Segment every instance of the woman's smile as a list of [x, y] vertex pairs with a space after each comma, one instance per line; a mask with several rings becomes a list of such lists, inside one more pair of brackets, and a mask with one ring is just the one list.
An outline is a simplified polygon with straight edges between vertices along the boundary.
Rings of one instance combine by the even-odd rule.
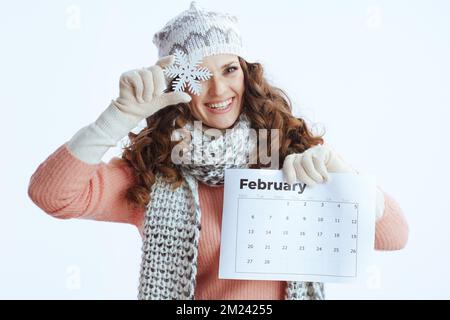
[[207, 110], [212, 113], [217, 114], [223, 114], [228, 112], [234, 107], [235, 97], [233, 97], [221, 102], [209, 103], [205, 104]]

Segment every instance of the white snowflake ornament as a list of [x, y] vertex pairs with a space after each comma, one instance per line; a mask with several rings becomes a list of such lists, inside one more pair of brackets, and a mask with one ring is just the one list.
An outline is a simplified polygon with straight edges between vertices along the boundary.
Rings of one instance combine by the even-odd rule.
[[205, 67], [197, 68], [201, 62], [203, 58], [198, 55], [189, 60], [185, 53], [177, 49], [174, 54], [175, 58], [173, 64], [165, 68], [163, 71], [165, 75], [171, 78], [178, 78], [173, 82], [172, 87], [174, 91], [183, 91], [187, 87], [192, 94], [196, 95], [200, 95], [202, 87], [200, 81], [204, 81], [209, 79], [212, 75], [209, 70]]

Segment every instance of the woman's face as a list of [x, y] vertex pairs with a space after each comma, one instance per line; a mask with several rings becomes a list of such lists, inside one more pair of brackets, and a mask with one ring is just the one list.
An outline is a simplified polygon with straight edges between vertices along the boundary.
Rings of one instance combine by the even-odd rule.
[[242, 109], [242, 102], [244, 90], [244, 76], [237, 55], [212, 55], [204, 58], [200, 67], [206, 67], [212, 73], [212, 77], [206, 81], [201, 81], [202, 85], [202, 90], [199, 97], [188, 92], [192, 99], [189, 105], [192, 113], [195, 118], [210, 127], [220, 129], [225, 129], [231, 127], [239, 116]]

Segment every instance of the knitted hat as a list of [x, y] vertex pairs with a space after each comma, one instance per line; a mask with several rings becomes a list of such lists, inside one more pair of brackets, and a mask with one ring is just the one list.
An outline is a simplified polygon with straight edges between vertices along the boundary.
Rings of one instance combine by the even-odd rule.
[[159, 58], [173, 54], [178, 50], [185, 53], [190, 61], [194, 57], [203, 57], [216, 54], [234, 54], [242, 57], [244, 55], [241, 36], [238, 27], [238, 21], [237, 17], [226, 13], [212, 12], [199, 8], [195, 1], [192, 1], [189, 10], [184, 11], [166, 24], [163, 29], [156, 33], [153, 38], [153, 43], [157, 46]]

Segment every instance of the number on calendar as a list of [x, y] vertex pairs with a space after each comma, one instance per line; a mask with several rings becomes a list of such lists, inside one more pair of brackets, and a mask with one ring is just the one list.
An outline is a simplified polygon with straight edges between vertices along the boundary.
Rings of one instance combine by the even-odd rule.
[[[362, 251], [357, 234], [359, 225], [363, 220], [353, 208], [358, 209], [358, 205], [343, 199], [298, 200], [277, 198], [269, 202], [265, 201], [261, 209], [261, 214], [255, 210], [255, 202], [260, 200], [244, 199], [238, 208], [243, 214], [242, 227], [238, 226], [239, 236], [239, 263], [238, 268], [245, 272], [266, 272], [290, 270], [286, 273], [299, 273], [297, 265], [303, 265], [306, 257], [311, 261], [314, 268], [305, 272], [305, 274], [327, 274], [319, 268], [328, 269], [329, 261], [347, 261], [353, 262], [358, 256], [357, 249]], [[296, 266], [291, 268], [290, 264]]]

